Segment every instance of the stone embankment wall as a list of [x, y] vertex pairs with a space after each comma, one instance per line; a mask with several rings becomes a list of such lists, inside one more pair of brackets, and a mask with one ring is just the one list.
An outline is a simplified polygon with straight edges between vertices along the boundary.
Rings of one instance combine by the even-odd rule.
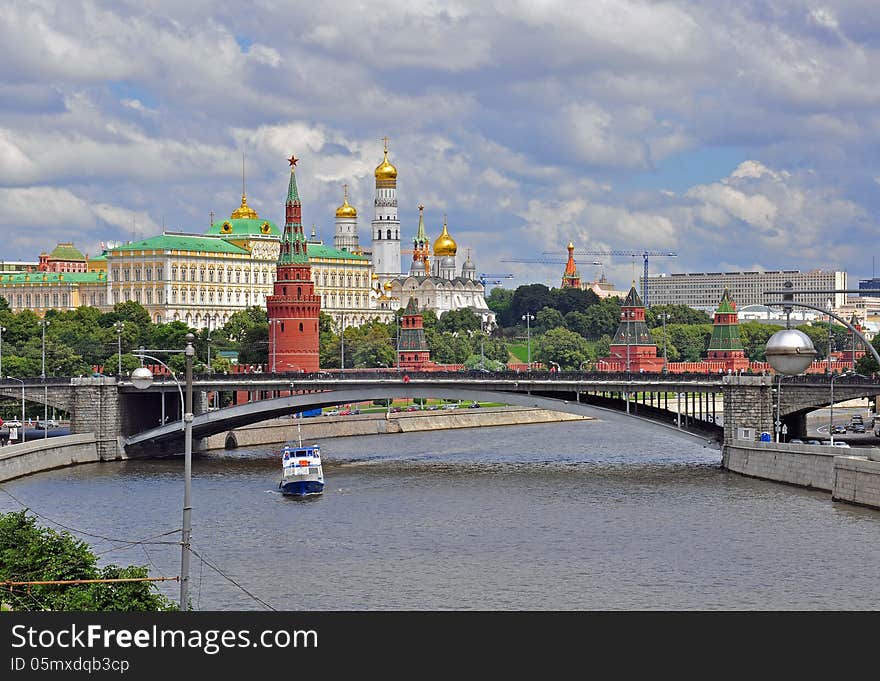
[[872, 448], [845, 449], [830, 446], [756, 442], [741, 440], [735, 440], [723, 448], [722, 467], [747, 476], [831, 492], [832, 499], [880, 509], [880, 449]]
[[[586, 417], [541, 409], [519, 407], [467, 409], [392, 413], [387, 418], [383, 413], [342, 416], [327, 416], [304, 418], [300, 420], [303, 439], [310, 439], [412, 432], [463, 428], [590, 420]], [[207, 449], [220, 449], [280, 444], [298, 437], [297, 419], [281, 418], [210, 436], [207, 440]]]
[[0, 482], [34, 473], [77, 464], [101, 461], [97, 439], [93, 433], [88, 433], [40, 439], [8, 446], [0, 449]]

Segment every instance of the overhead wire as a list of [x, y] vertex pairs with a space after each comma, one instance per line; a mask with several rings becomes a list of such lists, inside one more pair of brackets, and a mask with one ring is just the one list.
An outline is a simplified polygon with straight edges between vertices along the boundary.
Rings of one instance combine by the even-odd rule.
[[212, 563], [190, 546], [188, 550], [205, 564], [238, 588], [251, 598], [264, 606], [268, 609], [274, 611], [278, 611], [274, 607], [267, 603], [251, 592], [231, 577], [223, 572], [221, 569]]

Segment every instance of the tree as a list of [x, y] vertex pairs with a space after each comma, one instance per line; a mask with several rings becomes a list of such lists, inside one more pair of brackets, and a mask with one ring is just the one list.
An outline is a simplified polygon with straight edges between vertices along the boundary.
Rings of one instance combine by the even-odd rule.
[[502, 319], [506, 317], [514, 296], [514, 291], [500, 287], [493, 287], [486, 299], [489, 309], [496, 313], [497, 319]]
[[440, 317], [437, 327], [441, 332], [463, 332], [467, 333], [480, 330], [481, 326], [481, 319], [468, 308], [463, 308], [456, 310], [451, 310], [445, 313]]
[[521, 318], [527, 313], [534, 315], [545, 307], [553, 307], [554, 300], [549, 288], [542, 284], [532, 284], [518, 287], [514, 293], [513, 298], [507, 312], [507, 317], [501, 322], [506, 326], [525, 325]]
[[541, 331], [547, 331], [556, 328], [565, 326], [565, 321], [563, 316], [556, 308], [544, 307], [535, 316], [534, 326]]
[[554, 361], [564, 370], [579, 369], [581, 363], [590, 358], [589, 346], [583, 337], [567, 329], [560, 327], [549, 331], [539, 338], [537, 344], [534, 355], [536, 360], [548, 366]]
[[594, 351], [597, 358], [610, 357], [610, 349], [612, 338], [610, 335], [604, 335], [599, 338], [594, 347]]
[[680, 361], [693, 362], [700, 362], [707, 346], [712, 332], [712, 326], [707, 324], [701, 325], [673, 324], [667, 324], [667, 329], [670, 345], [676, 347]]
[[746, 322], [739, 325], [740, 338], [747, 356], [750, 360], [762, 362], [766, 360], [764, 353], [767, 341], [773, 334], [782, 328], [771, 324], [763, 324], [759, 322]]
[[647, 309], [645, 317], [646, 323], [649, 328], [659, 327], [663, 325], [662, 314], [667, 314], [666, 324], [678, 324], [682, 325], [697, 324], [711, 324], [714, 318], [703, 311], [692, 308], [686, 305], [658, 305]]
[[598, 338], [604, 335], [614, 335], [620, 322], [620, 304], [617, 298], [609, 297], [590, 307], [585, 313], [587, 320], [585, 337], [590, 338]]
[[[149, 576], [147, 568], [142, 566], [120, 567], [113, 564], [98, 569], [96, 556], [83, 541], [77, 539], [67, 532], [60, 532], [37, 525], [35, 517], [21, 511], [0, 514], [0, 580], [39, 581], [136, 578]], [[15, 611], [45, 610], [68, 611], [142, 611], [175, 610], [175, 605], [149, 582], [128, 582], [73, 585], [40, 585], [4, 590], [0, 598]]]
[[560, 288], [551, 290], [553, 301], [553, 308], [557, 310], [564, 316], [574, 311], [583, 312], [600, 301], [595, 291], [576, 288]]

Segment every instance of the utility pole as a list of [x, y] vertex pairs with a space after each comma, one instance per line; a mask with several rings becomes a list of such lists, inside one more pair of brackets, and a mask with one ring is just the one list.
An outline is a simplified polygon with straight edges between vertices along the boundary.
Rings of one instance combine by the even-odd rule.
[[2, 335], [4, 331], [6, 331], [5, 327], [0, 326], [0, 376], [1, 378], [3, 374], [2, 371]]
[[190, 568], [191, 516], [192, 511], [191, 498], [192, 452], [193, 394], [193, 359], [195, 351], [193, 345], [194, 335], [186, 334], [187, 345], [185, 349], [186, 365], [186, 407], [184, 416], [185, 430], [185, 481], [183, 515], [181, 573], [180, 606], [181, 611], [187, 610], [188, 605], [189, 576]]
[[121, 349], [121, 337], [124, 326], [124, 322], [120, 321], [116, 321], [115, 325], [117, 333], [118, 355], [118, 369], [117, 376], [122, 376], [122, 367], [121, 358], [122, 354]]
[[527, 312], [527, 313], [520, 318], [526, 322], [527, 326], [527, 350], [528, 366], [528, 370], [531, 371], [531, 356], [530, 333], [530, 321], [534, 320], [534, 316]]
[[341, 329], [340, 334], [340, 346], [341, 372], [344, 373], [344, 332], [345, 328], [344, 313], [341, 313], [340, 322]]

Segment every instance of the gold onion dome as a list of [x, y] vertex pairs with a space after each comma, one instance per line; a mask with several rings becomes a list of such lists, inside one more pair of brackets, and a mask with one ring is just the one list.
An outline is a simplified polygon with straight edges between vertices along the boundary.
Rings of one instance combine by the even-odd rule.
[[375, 170], [375, 179], [378, 181], [396, 181], [397, 175], [397, 170], [395, 166], [388, 161], [388, 152], [387, 147], [384, 150], [384, 156], [383, 161]]
[[444, 218], [443, 230], [433, 245], [434, 256], [455, 256], [457, 252], [457, 245], [454, 239], [449, 234], [447, 228], [446, 221]]
[[243, 193], [240, 207], [236, 208], [231, 215], [231, 219], [259, 219], [256, 211], [248, 206], [246, 197]]
[[391, 290], [393, 285], [392, 284], [390, 281], [387, 281], [383, 286], [384, 290], [389, 291]]
[[357, 209], [349, 204], [347, 196], [347, 184], [344, 191], [344, 203], [335, 211], [336, 218], [357, 218]]

